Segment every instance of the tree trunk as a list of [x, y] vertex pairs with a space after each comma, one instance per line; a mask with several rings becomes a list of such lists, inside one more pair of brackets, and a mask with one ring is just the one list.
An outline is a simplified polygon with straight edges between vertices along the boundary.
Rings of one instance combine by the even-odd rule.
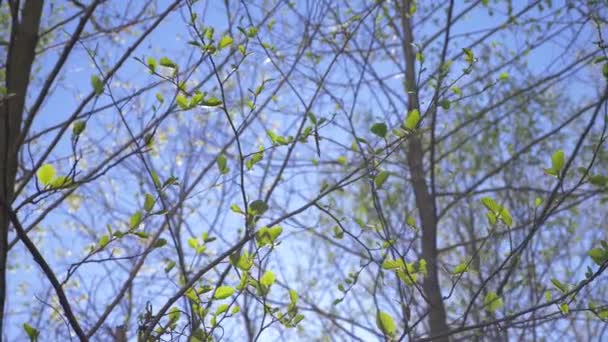
[[[0, 101], [0, 197], [5, 203], [10, 205], [13, 201], [15, 181], [18, 164], [18, 154], [19, 148], [18, 144], [22, 121], [27, 88], [35, 55], [35, 50], [38, 39], [38, 32], [43, 4], [43, 0], [27, 0], [22, 7], [21, 17], [19, 19], [19, 8], [11, 8], [12, 20], [10, 41], [6, 58], [6, 84], [7, 96]], [[9, 220], [8, 213], [4, 210], [0, 210], [0, 340], [3, 336], [4, 314], [7, 290], [6, 273], [8, 245]]]
[[[429, 302], [429, 323], [431, 336], [445, 333], [449, 330], [446, 320], [446, 314], [443, 302], [437, 268], [437, 219], [435, 199], [429, 192], [424, 173], [423, 152], [421, 140], [417, 135], [413, 134], [408, 139], [407, 161], [411, 175], [411, 182], [414, 189], [415, 200], [421, 224], [422, 236], [422, 256], [427, 263], [428, 274], [423, 281], [423, 290]], [[406, 0], [402, 3], [401, 13], [403, 33], [403, 49], [406, 65], [406, 90], [408, 98], [408, 111], [419, 108], [418, 90], [416, 88], [415, 52], [413, 44], [414, 40], [411, 25], [411, 19], [409, 15], [410, 1]], [[433, 341], [449, 341], [448, 336]]]

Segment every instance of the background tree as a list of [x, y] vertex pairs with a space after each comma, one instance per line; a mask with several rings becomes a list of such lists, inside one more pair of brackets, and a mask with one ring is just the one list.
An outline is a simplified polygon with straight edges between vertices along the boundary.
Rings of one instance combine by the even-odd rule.
[[604, 176], [608, 61], [603, 34], [608, 5], [602, 1], [242, 1], [14, 1], [0, 2], [3, 56], [0, 119], [0, 242], [2, 335], [5, 339], [84, 340], [378, 340], [583, 339], [603, 335], [608, 314], [604, 271], [608, 265], [608, 247], [601, 224], [608, 176]]

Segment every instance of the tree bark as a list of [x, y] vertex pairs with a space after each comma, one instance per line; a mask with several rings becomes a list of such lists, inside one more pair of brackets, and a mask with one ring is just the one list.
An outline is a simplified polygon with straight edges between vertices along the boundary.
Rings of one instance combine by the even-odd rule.
[[[429, 324], [431, 337], [449, 331], [446, 320], [446, 314], [443, 302], [439, 280], [437, 262], [437, 215], [435, 199], [430, 192], [425, 178], [423, 161], [424, 155], [420, 138], [416, 134], [412, 134], [408, 139], [407, 161], [411, 175], [411, 183], [413, 188], [422, 231], [422, 256], [427, 263], [428, 274], [423, 281], [423, 290], [429, 302]], [[403, 51], [406, 64], [406, 90], [408, 98], [408, 112], [415, 109], [420, 111], [416, 78], [415, 62], [416, 52], [413, 45], [414, 40], [409, 12], [410, 0], [404, 0], [400, 9], [403, 33]], [[448, 336], [435, 339], [437, 341], [449, 341]]]
[[[5, 85], [8, 95], [0, 101], [0, 198], [6, 203], [10, 205], [13, 201], [15, 181], [18, 165], [18, 156], [19, 148], [18, 143], [26, 98], [26, 94], [38, 39], [38, 33], [43, 5], [43, 0], [27, 0], [23, 5], [20, 18], [17, 2], [13, 2], [11, 9], [12, 19], [10, 41], [6, 58], [6, 76]], [[0, 212], [0, 340], [3, 336], [4, 314], [7, 290], [6, 273], [8, 248], [9, 216], [7, 212], [8, 208], [2, 208]]]

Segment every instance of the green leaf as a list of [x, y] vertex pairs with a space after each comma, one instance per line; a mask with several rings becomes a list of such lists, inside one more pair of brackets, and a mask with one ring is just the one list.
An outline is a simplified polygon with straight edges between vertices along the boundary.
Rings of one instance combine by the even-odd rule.
[[102, 94], [104, 89], [104, 84], [101, 80], [97, 75], [93, 75], [91, 78], [91, 83], [95, 93], [98, 96]]
[[195, 249], [197, 248], [199, 244], [197, 238], [193, 237], [188, 239], [188, 244], [191, 248]]
[[82, 121], [77, 121], [73, 124], [72, 131], [72, 132], [74, 136], [78, 136], [82, 133], [83, 133], [86, 127], [86, 121], [84, 121], [80, 120]]
[[507, 72], [504, 72], [500, 73], [498, 80], [499, 79], [501, 81], [505, 81], [509, 79], [509, 74]]
[[201, 105], [211, 107], [216, 107], [221, 105], [222, 103], [222, 101], [221, 100], [214, 97], [209, 97], [211, 98], [204, 99], [201, 101]]
[[448, 110], [451, 106], [451, 102], [449, 100], [445, 99], [440, 102], [440, 106], [445, 110]]
[[608, 63], [606, 63], [603, 65], [602, 72], [604, 77], [608, 79]]
[[130, 229], [134, 229], [137, 227], [138, 227], [142, 220], [142, 212], [140, 211], [135, 212], [130, 218], [129, 223], [129, 227]]
[[453, 274], [460, 274], [466, 272], [468, 269], [468, 264], [463, 262], [454, 267], [454, 268], [452, 271]]
[[185, 110], [189, 109], [190, 108], [190, 104], [189, 101], [184, 95], [180, 94], [176, 96], [176, 102], [180, 108], [180, 109]]
[[484, 306], [486, 310], [493, 312], [501, 308], [504, 304], [502, 298], [499, 297], [496, 293], [497, 292], [490, 292], [485, 296], [484, 301]]
[[292, 289], [290, 289], [289, 292], [290, 299], [290, 303], [296, 304], [298, 300], [298, 295], [296, 291]]
[[564, 151], [560, 149], [560, 150], [556, 151], [552, 156], [552, 165], [550, 169], [545, 170], [547, 173], [556, 177], [559, 177], [564, 166], [565, 162], [565, 158]]
[[24, 322], [23, 327], [26, 333], [30, 340], [30, 342], [34, 342], [38, 341], [39, 333], [39, 331], [38, 330], [27, 323], [25, 323]]
[[217, 165], [221, 175], [227, 174], [229, 172], [229, 168], [227, 166], [227, 159], [225, 155], [224, 154], [220, 154], [217, 159]]
[[238, 214], [244, 214], [243, 210], [236, 204], [232, 204], [230, 207], [231, 211], [232, 211]]
[[229, 297], [233, 295], [235, 291], [235, 289], [229, 286], [221, 286], [216, 289], [214, 296], [214, 299], [224, 299]]
[[109, 241], [110, 241], [110, 237], [107, 235], [103, 235], [100, 239], [99, 244], [101, 248], [103, 248], [108, 245]]
[[151, 194], [147, 193], [146, 192], [144, 204], [144, 209], [146, 212], [150, 212], [153, 208], [155, 204], [156, 200], [155, 199]]
[[176, 69], [177, 67], [177, 66], [172, 60], [167, 57], [162, 57], [160, 60], [160, 65], [166, 67]]
[[167, 245], [167, 240], [163, 238], [159, 238], [154, 244], [153, 247], [155, 248], [159, 248], [164, 246]]
[[274, 273], [270, 271], [266, 271], [262, 277], [260, 279], [260, 283], [265, 286], [268, 287], [272, 286], [274, 283], [276, 278], [275, 277]]
[[551, 281], [553, 285], [563, 293], [566, 293], [567, 291], [567, 287], [566, 285], [562, 283], [558, 280], [554, 278], [552, 278]]
[[253, 257], [251, 257], [247, 251], [244, 251], [242, 255], [237, 253], [231, 255], [230, 257], [230, 261], [233, 265], [242, 270], [246, 271], [250, 270], [253, 265], [254, 261], [253, 262]]
[[502, 207], [500, 213], [500, 219], [506, 226], [511, 227], [512, 227], [513, 223], [513, 221], [509, 211], [504, 207]]
[[561, 314], [567, 315], [569, 312], [569, 305], [567, 303], [562, 303], [559, 307], [561, 312], [563, 313]]
[[305, 316], [301, 314], [297, 314], [294, 318], [293, 320], [293, 324], [297, 325], [300, 322], [305, 318]]
[[420, 120], [420, 114], [418, 110], [419, 109], [412, 109], [408, 114], [405, 123], [405, 128], [412, 130], [416, 129], [417, 126]]
[[178, 308], [174, 307], [169, 311], [169, 312], [168, 316], [170, 324], [174, 323], [178, 321], [181, 315], [181, 313]]
[[57, 189], [64, 188], [72, 184], [72, 181], [70, 177], [66, 176], [58, 176], [51, 181], [50, 186], [53, 189]]
[[154, 73], [156, 69], [157, 63], [157, 61], [152, 57], [148, 57], [147, 60], [147, 65], [151, 73]]
[[226, 35], [222, 37], [219, 43], [219, 49], [221, 49], [225, 48], [229, 46], [233, 43], [233, 38], [230, 36]]
[[385, 183], [389, 176], [389, 172], [385, 171], [380, 171], [376, 176], [374, 180], [375, 185], [377, 188], [381, 188], [384, 183]]
[[494, 213], [499, 213], [501, 208], [493, 199], [488, 197], [485, 197], [481, 199], [482, 204], [490, 211]]
[[535, 206], [538, 207], [542, 204], [543, 201], [542, 198], [538, 197], [535, 200]]
[[389, 314], [383, 311], [379, 311], [377, 314], [376, 319], [377, 327], [382, 331], [384, 335], [388, 336], [392, 336], [395, 335], [396, 331], [396, 326], [393, 317]]
[[384, 123], [376, 123], [371, 126], [370, 131], [376, 135], [382, 138], [385, 138], [387, 134], [388, 130], [387, 125]]
[[269, 245], [274, 243], [278, 237], [282, 232], [282, 226], [275, 226], [271, 228], [265, 227], [260, 228], [256, 233], [256, 240], [260, 246]]
[[49, 164], [44, 164], [38, 169], [37, 174], [37, 178], [40, 183], [44, 185], [50, 185], [53, 180], [54, 180], [56, 173], [56, 172], [53, 166]]
[[269, 208], [267, 204], [262, 200], [256, 200], [252, 202], [251, 202], [249, 206], [252, 215], [263, 215], [268, 209]]
[[601, 266], [603, 264], [608, 260], [608, 250], [607, 250], [600, 248], [592, 248], [588, 253], [588, 254], [596, 264]]

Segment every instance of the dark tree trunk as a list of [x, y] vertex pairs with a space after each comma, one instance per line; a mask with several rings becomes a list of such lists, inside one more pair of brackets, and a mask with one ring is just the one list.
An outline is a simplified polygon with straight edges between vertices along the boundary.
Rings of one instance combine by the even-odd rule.
[[[12, 18], [10, 41], [6, 58], [6, 82], [7, 96], [0, 101], [0, 199], [5, 203], [10, 205], [13, 201], [15, 181], [18, 165], [18, 154], [19, 148], [18, 144], [24, 112], [24, 107], [26, 99], [26, 94], [38, 39], [38, 33], [43, 4], [43, 0], [27, 0], [23, 5], [20, 14], [17, 1], [10, 2]], [[0, 209], [0, 340], [2, 336], [2, 330], [4, 323], [4, 314], [7, 290], [6, 274], [8, 247], [9, 217], [6, 211]]]

